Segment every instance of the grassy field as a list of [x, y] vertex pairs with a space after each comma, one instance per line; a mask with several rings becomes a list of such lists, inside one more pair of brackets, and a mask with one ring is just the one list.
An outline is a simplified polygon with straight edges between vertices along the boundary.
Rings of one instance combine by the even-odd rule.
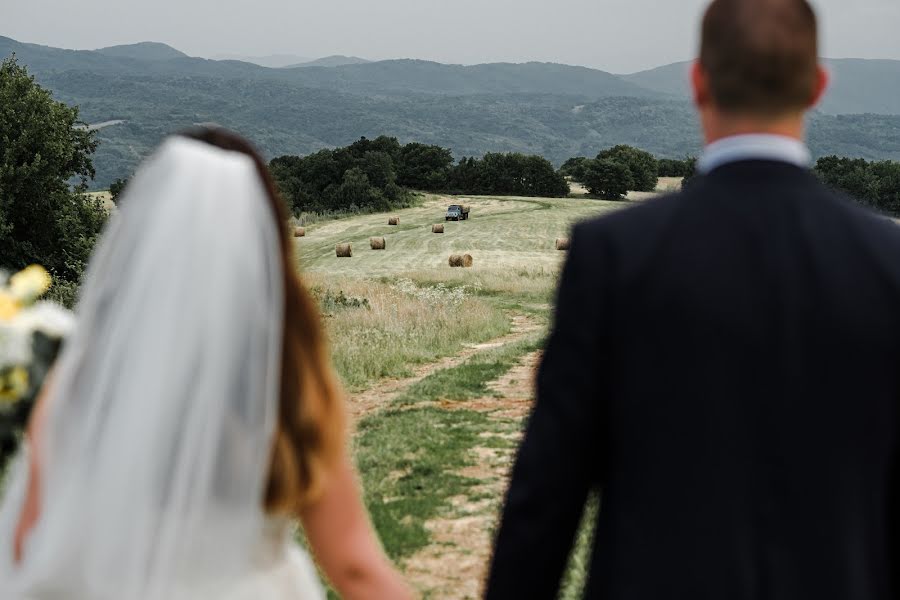
[[[624, 208], [628, 202], [605, 202], [578, 198], [560, 199], [478, 197], [460, 199], [426, 195], [419, 206], [387, 214], [364, 215], [307, 224], [305, 237], [297, 239], [297, 257], [303, 278], [323, 309], [337, 371], [346, 385], [356, 429], [353, 445], [372, 519], [390, 555], [425, 598], [474, 598], [479, 596], [509, 470], [533, 397], [533, 378], [549, 323], [554, 290], [565, 253], [555, 250], [555, 239], [568, 236], [574, 222]], [[561, 598], [577, 598], [583, 583], [591, 531], [585, 527], [567, 573]], [[431, 224], [443, 223], [446, 205], [459, 202], [471, 204], [471, 220], [445, 223], [445, 234], [431, 234]], [[473, 268], [449, 268], [450, 253], [470, 253], [474, 259]], [[335, 246], [340, 243], [353, 244], [352, 258], [336, 258]], [[374, 236], [386, 238], [386, 250], [370, 250], [368, 240]], [[399, 226], [388, 226], [388, 216], [399, 216]]]
[[[575, 221], [621, 207], [622, 203], [576, 199], [474, 198], [459, 200], [472, 204], [471, 218], [465, 221], [445, 223], [445, 234], [431, 234], [432, 223], [443, 223], [447, 205], [455, 201], [430, 195], [421, 206], [392, 213], [401, 218], [399, 226], [387, 226], [387, 215], [375, 214], [309, 226], [306, 237], [299, 239], [300, 264], [305, 272], [359, 277], [386, 276], [396, 277], [426, 270], [433, 279], [445, 275], [455, 280], [447, 261], [451, 253], [470, 253], [474, 258], [471, 281], [482, 281], [496, 274], [527, 276], [535, 271], [556, 272], [563, 256], [554, 246], [556, 238], [567, 236], [571, 225]], [[348, 242], [353, 244], [353, 258], [335, 258], [335, 244]], [[386, 250], [374, 251], [369, 249], [369, 237], [385, 236]]]

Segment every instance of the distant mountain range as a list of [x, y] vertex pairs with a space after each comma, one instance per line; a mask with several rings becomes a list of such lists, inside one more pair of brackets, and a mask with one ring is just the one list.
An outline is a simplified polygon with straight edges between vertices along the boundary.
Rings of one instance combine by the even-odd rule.
[[311, 61], [311, 58], [290, 54], [276, 54], [261, 56], [250, 56], [238, 54], [220, 54], [210, 57], [213, 60], [231, 60], [251, 63], [270, 68], [279, 68], [288, 67], [300, 63], [305, 63]]
[[311, 67], [336, 67], [348, 65], [365, 64], [373, 62], [362, 58], [350, 56], [335, 55], [325, 57], [313, 60], [298, 61], [293, 64], [287, 65], [286, 68]]
[[104, 48], [94, 51], [105, 56], [143, 60], [150, 60], [157, 61], [183, 58], [187, 58], [186, 54], [171, 47], [165, 44], [153, 42], [142, 42], [134, 44], [121, 45]]
[[[831, 72], [833, 82], [818, 110], [827, 114], [873, 113], [878, 114], [900, 114], [900, 61], [894, 60], [850, 59], [826, 59], [825, 63]], [[622, 76], [625, 80], [650, 90], [676, 97], [689, 98], [688, 74], [691, 62], [680, 62], [633, 74]]]
[[[493, 151], [518, 151], [543, 155], [558, 164], [570, 156], [591, 155], [615, 143], [632, 143], [662, 156], [682, 156], [700, 151], [700, 140], [692, 107], [686, 99], [686, 62], [624, 77], [593, 69], [548, 63], [453, 65], [417, 60], [368, 61], [351, 57], [332, 57], [271, 68], [243, 60], [212, 60], [190, 57], [169, 46], [150, 42], [90, 51], [61, 50], [0, 37], [0, 59], [12, 54], [59, 99], [80, 106], [82, 119], [91, 124], [123, 121], [99, 129], [95, 187], [103, 187], [117, 177], [127, 176], [165, 135], [197, 123], [216, 123], [238, 130], [254, 140], [269, 157], [287, 153], [300, 154], [349, 143], [362, 136], [394, 135], [404, 142], [413, 140], [451, 147], [456, 158]], [[815, 153], [900, 159], [900, 61], [830, 61], [837, 79], [821, 111], [810, 119], [810, 143]]]

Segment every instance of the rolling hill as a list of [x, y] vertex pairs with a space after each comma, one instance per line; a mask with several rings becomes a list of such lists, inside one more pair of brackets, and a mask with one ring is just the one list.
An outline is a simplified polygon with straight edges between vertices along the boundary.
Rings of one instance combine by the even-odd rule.
[[609, 73], [582, 67], [543, 63], [510, 64], [502, 63], [469, 66], [451, 65], [419, 60], [396, 60], [338, 65], [330, 67], [307, 65], [296, 68], [273, 69], [246, 62], [230, 60], [216, 61], [179, 54], [163, 61], [155, 58], [135, 59], [136, 52], [115, 52], [115, 47], [101, 51], [84, 51], [66, 50], [18, 42], [9, 38], [0, 37], [0, 58], [16, 53], [20, 63], [26, 65], [35, 75], [72, 71], [126, 75], [140, 74], [265, 80], [363, 95], [380, 94], [515, 94], [519, 93], [572, 95], [589, 97], [614, 96], [659, 97], [657, 92], [644, 89]]
[[333, 55], [313, 60], [297, 61], [294, 64], [286, 65], [286, 68], [311, 67], [336, 67], [357, 64], [365, 64], [373, 62], [362, 58], [350, 56], [337, 55]]
[[[0, 57], [14, 54], [59, 99], [79, 106], [85, 122], [109, 124], [97, 133], [101, 144], [95, 157], [97, 189], [128, 173], [168, 134], [199, 123], [217, 123], [234, 129], [253, 139], [267, 156], [310, 153], [322, 148], [348, 144], [362, 136], [394, 135], [402, 142], [417, 141], [450, 147], [458, 158], [496, 150], [541, 154], [558, 164], [571, 156], [590, 155], [616, 143], [634, 144], [662, 156], [678, 157], [699, 151], [701, 143], [692, 107], [676, 87], [678, 70], [672, 66], [624, 78], [593, 69], [548, 63], [453, 65], [414, 60], [397, 60], [354, 64], [273, 69], [242, 61], [195, 59], [165, 45], [148, 43], [89, 51], [65, 50], [23, 43], [0, 36]], [[810, 143], [815, 153], [900, 159], [900, 115], [832, 115], [821, 113], [811, 117]]]
[[99, 49], [95, 51], [99, 54], [112, 57], [129, 58], [140, 60], [167, 60], [187, 57], [187, 55], [165, 44], [153, 42], [141, 42], [141, 43], [113, 46]]
[[[893, 60], [845, 59], [827, 59], [825, 63], [831, 71], [832, 83], [819, 109], [826, 114], [863, 114], [867, 113], [889, 115], [900, 114], [900, 61]], [[633, 74], [622, 76], [625, 80], [650, 90], [676, 97], [689, 98], [688, 76], [691, 62], [680, 62]]]
[[300, 63], [305, 63], [311, 60], [309, 57], [303, 57], [291, 54], [276, 54], [261, 56], [250, 56], [239, 54], [218, 54], [210, 57], [213, 60], [225, 60], [246, 62], [269, 68], [279, 68], [288, 67]]

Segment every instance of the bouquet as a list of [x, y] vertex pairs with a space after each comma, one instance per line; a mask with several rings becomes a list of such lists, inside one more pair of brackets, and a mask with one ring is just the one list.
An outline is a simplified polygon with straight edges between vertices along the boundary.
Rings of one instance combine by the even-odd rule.
[[50, 289], [52, 278], [42, 266], [32, 265], [10, 277], [0, 271], [0, 474], [8, 459], [16, 452], [32, 408], [45, 378], [57, 356], [63, 341], [74, 328], [74, 317], [71, 312], [52, 302], [38, 300]]

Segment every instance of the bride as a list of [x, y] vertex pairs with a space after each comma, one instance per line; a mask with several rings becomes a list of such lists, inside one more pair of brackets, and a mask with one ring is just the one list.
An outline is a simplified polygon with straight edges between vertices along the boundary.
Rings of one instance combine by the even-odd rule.
[[296, 275], [282, 207], [265, 166], [246, 141], [222, 130], [206, 129], [167, 140], [136, 174], [91, 263], [78, 312], [79, 322], [33, 415], [26, 448], [7, 476], [0, 514], [0, 598], [88, 600], [281, 600], [325, 597], [313, 564], [295, 541], [294, 521], [298, 519], [319, 566], [338, 592], [345, 598], [407, 598], [411, 594], [385, 557], [372, 531], [346, 450], [343, 398], [328, 361], [318, 314]]

